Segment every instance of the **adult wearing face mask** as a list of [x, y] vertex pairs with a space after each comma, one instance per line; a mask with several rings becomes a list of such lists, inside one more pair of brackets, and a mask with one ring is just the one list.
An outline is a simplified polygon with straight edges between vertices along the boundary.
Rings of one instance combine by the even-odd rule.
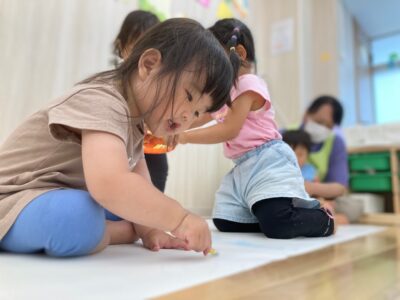
[[310, 134], [312, 142], [311, 152], [308, 160], [317, 168], [319, 177], [321, 182], [339, 184], [343, 189], [343, 193], [347, 189], [349, 177], [347, 154], [345, 142], [341, 134], [339, 134], [339, 129], [343, 116], [343, 110], [342, 106], [338, 100], [331, 96], [320, 96], [313, 101], [306, 111], [302, 128]]

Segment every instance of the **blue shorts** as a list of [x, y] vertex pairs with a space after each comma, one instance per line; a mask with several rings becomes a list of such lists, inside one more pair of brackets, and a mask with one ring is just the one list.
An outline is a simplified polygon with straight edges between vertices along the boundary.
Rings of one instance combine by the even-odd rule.
[[319, 207], [319, 202], [309, 196], [305, 190], [303, 178], [294, 152], [287, 144], [280, 140], [273, 140], [262, 145], [246, 153], [234, 160], [235, 166], [224, 178], [218, 191], [217, 190], [213, 214], [213, 218], [223, 219], [235, 222], [244, 223], [258, 223], [258, 219], [253, 214], [251, 210], [252, 206], [259, 201], [272, 198], [292, 198], [294, 207], [313, 208]]
[[92, 252], [103, 239], [105, 228], [105, 220], [121, 220], [120, 218], [110, 213], [100, 206], [90, 195], [87, 191], [67, 189], [55, 190], [44, 193], [33, 200], [24, 208], [13, 225], [0, 242], [0, 250], [17, 253], [29, 253], [44, 252], [51, 256], [61, 257], [86, 255]]

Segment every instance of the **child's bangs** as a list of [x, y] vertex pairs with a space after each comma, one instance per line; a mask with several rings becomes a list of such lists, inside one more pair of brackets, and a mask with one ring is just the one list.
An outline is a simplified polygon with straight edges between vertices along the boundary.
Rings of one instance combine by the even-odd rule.
[[224, 59], [217, 60], [218, 54], [212, 58], [209, 56], [202, 56], [197, 59], [195, 68], [197, 76], [195, 78], [196, 82], [201, 82], [203, 87], [201, 91], [202, 94], [209, 94], [212, 99], [212, 106], [208, 110], [208, 112], [216, 112], [226, 104], [230, 107], [230, 92], [232, 87], [233, 77], [232, 68], [228, 60]]

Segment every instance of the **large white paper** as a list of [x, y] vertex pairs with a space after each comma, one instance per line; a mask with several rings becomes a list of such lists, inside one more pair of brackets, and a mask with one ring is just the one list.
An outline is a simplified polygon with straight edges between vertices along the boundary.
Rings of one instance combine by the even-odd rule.
[[220, 233], [213, 229], [213, 247], [218, 251], [218, 255], [205, 257], [198, 253], [173, 250], [163, 250], [159, 252], [151, 252], [138, 245], [111, 246], [101, 253], [91, 256], [68, 259], [60, 259], [50, 258], [43, 255], [17, 255], [0, 252], [0, 299], [97, 299], [143, 299], [164, 294], [246, 270], [278, 260], [305, 253], [380, 231], [383, 227], [360, 225], [349, 225], [340, 227], [336, 236], [324, 238], [301, 238], [286, 240], [267, 239], [261, 234]]

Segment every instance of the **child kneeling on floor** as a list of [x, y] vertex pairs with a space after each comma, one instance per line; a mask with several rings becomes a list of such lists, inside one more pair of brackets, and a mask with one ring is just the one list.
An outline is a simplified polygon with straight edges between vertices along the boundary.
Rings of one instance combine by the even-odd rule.
[[[233, 160], [235, 166], [224, 178], [216, 195], [213, 217], [214, 224], [221, 232], [263, 232], [267, 237], [285, 239], [302, 236], [313, 237], [329, 236], [335, 232], [335, 222], [330, 212], [320, 206], [318, 201], [310, 197], [305, 190], [304, 181], [293, 151], [282, 139], [274, 119], [274, 112], [267, 87], [263, 79], [251, 73], [255, 59], [255, 49], [251, 32], [245, 24], [235, 19], [225, 19], [219, 21], [210, 29], [226, 50], [236, 73], [234, 86], [231, 91], [231, 109], [226, 107], [212, 116], [218, 121], [217, 125], [189, 131], [181, 134], [178, 141], [183, 144], [188, 143], [210, 144], [224, 142], [224, 155]], [[198, 122], [197, 125], [211, 120], [211, 116]]]

